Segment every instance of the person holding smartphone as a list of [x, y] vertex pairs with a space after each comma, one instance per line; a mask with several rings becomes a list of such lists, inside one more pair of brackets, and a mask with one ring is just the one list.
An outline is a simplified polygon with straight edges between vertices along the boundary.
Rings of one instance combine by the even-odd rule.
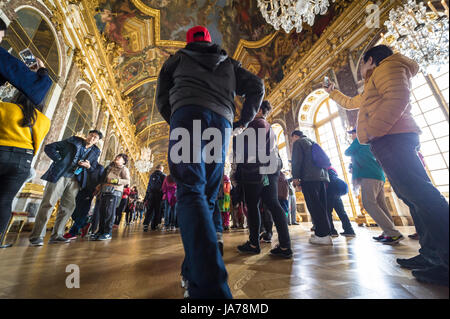
[[[9, 53], [8, 51], [1, 47], [0, 48], [0, 86], [1, 86], [8, 82], [23, 93], [34, 105], [40, 105], [44, 99], [52, 85], [52, 81], [48, 75], [48, 71], [41, 60], [34, 56], [30, 49], [26, 49], [20, 52], [25, 51], [30, 58], [30, 61], [34, 61], [29, 66]], [[6, 34], [7, 27], [3, 20], [0, 19], [0, 44]]]
[[80, 189], [85, 189], [87, 185], [87, 181], [88, 173], [92, 173], [96, 168], [98, 164], [98, 158], [101, 151], [95, 144], [102, 138], [102, 133], [97, 130], [91, 130], [86, 138], [82, 138], [77, 136], [73, 136], [67, 139], [46, 145], [44, 151], [53, 161], [47, 172], [40, 178], [48, 182], [45, 188], [43, 199], [37, 214], [35, 223], [29, 239], [31, 246], [41, 246], [44, 244], [43, 239], [45, 235], [47, 223], [58, 200], [60, 200], [60, 204], [56, 220], [49, 243], [67, 243], [71, 241], [63, 237], [66, 224], [75, 209], [76, 203], [76, 197]]

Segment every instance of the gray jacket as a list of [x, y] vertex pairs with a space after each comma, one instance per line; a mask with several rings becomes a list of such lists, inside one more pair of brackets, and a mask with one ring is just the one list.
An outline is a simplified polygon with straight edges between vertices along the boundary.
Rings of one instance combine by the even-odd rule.
[[235, 116], [235, 96], [237, 95], [245, 97], [240, 119], [236, 126], [245, 126], [252, 121], [259, 109], [265, 93], [263, 80], [241, 67], [240, 63], [230, 58], [218, 45], [202, 42], [195, 42], [187, 45], [185, 49], [180, 50], [165, 62], [159, 74], [157, 87], [156, 104], [162, 117], [169, 123], [171, 115], [181, 107], [192, 105], [204, 107], [222, 116], [232, 124]]
[[296, 141], [293, 145], [292, 156], [292, 175], [294, 179], [299, 179], [303, 182], [316, 182], [318, 181], [329, 182], [329, 178], [327, 170], [318, 167], [314, 165], [312, 157], [312, 147], [313, 141], [306, 137], [302, 137]]

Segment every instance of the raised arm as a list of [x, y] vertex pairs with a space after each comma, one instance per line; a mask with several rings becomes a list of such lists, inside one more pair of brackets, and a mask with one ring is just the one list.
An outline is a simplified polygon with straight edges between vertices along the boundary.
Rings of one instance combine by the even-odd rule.
[[239, 62], [232, 60], [235, 66], [236, 82], [237, 85], [236, 90], [236, 94], [245, 98], [245, 100], [239, 121], [234, 125], [237, 127], [245, 127], [252, 121], [259, 110], [264, 97], [265, 91], [264, 84], [262, 80], [258, 77], [252, 73], [242, 67]]

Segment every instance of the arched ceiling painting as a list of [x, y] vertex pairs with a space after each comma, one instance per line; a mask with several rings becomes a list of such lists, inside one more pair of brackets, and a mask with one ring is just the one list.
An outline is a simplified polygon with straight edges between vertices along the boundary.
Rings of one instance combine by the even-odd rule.
[[[136, 134], [143, 145], [153, 144], [167, 133], [168, 129], [165, 125], [154, 103], [157, 76], [162, 65], [169, 56], [185, 45], [185, 35], [187, 30], [196, 25], [205, 25], [210, 31], [213, 41], [221, 45], [232, 57], [235, 53], [240, 40], [259, 42], [270, 38], [270, 41], [259, 47], [250, 49], [246, 47], [247, 63], [243, 60], [245, 66], [253, 65], [252, 71], [264, 79], [269, 91], [285, 77], [283, 67], [294, 52], [309, 49], [328, 25], [336, 18], [342, 9], [342, 5], [333, 4], [326, 15], [317, 17], [315, 25], [311, 28], [305, 24], [304, 32], [287, 34], [282, 31], [271, 37], [275, 32], [272, 26], [266, 23], [258, 9], [256, 0], [101, 0], [94, 17], [98, 29], [108, 40], [119, 44], [123, 52], [116, 70], [116, 79], [123, 94], [130, 97], [133, 103], [129, 119], [136, 125]], [[338, 3], [351, 2], [345, 0]]]

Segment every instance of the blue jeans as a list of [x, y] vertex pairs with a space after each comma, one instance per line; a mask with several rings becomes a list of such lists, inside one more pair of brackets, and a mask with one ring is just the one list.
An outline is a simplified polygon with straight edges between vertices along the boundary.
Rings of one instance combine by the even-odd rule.
[[398, 197], [404, 201], [409, 208], [417, 230], [421, 247], [419, 251], [425, 258], [435, 265], [442, 265], [448, 268], [449, 255], [449, 204], [439, 191], [435, 188], [430, 180], [424, 167], [418, 156], [417, 151], [420, 146], [419, 136], [414, 133], [408, 133], [406, 134], [400, 134], [388, 135], [371, 142], [371, 151], [382, 166], [388, 178], [390, 183]]
[[217, 233], [223, 233], [222, 217], [221, 216], [219, 205], [219, 201], [217, 199], [216, 201], [213, 216], [213, 221], [215, 226], [216, 232]]
[[176, 226], [176, 212], [175, 205], [172, 207], [166, 199], [164, 205], [165, 203], [164, 220], [164, 224], [167, 229], [167, 227]]
[[[190, 134], [189, 138], [190, 150], [190, 163], [173, 163], [170, 151], [181, 139], [169, 141], [169, 165], [170, 171], [177, 183], [177, 212], [181, 235], [185, 251], [185, 259], [183, 266], [182, 273], [189, 282], [189, 293], [191, 298], [233, 298], [227, 283], [228, 275], [218, 247], [215, 224], [213, 219], [217, 195], [223, 177], [224, 165], [230, 137], [231, 123], [221, 116], [205, 108], [197, 106], [186, 106], [179, 109], [172, 115], [170, 126], [172, 131], [177, 128], [185, 128]], [[222, 163], [205, 163], [201, 153], [209, 141], [194, 141], [200, 145], [200, 149], [195, 155], [200, 156], [200, 163], [193, 163], [194, 150], [193, 145], [193, 120], [201, 120], [201, 132], [208, 128], [216, 128], [221, 132], [222, 144]]]
[[170, 206], [167, 200], [164, 200], [164, 225], [166, 228], [170, 226]]
[[279, 200], [280, 205], [282, 208], [284, 213], [285, 213], [287, 218], [288, 218], [289, 210], [289, 202], [288, 200], [280, 199]]

